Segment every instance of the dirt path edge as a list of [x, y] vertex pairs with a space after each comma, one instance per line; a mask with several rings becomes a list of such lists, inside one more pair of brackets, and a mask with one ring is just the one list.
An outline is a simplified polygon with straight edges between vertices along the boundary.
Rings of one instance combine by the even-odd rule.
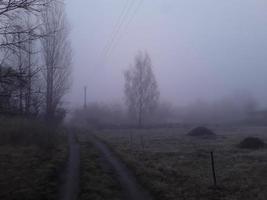
[[69, 130], [68, 136], [69, 152], [69, 156], [65, 170], [63, 174], [64, 174], [64, 180], [61, 187], [60, 188], [59, 195], [59, 199], [62, 200], [77, 200], [78, 198], [79, 193], [80, 173], [80, 146], [76, 139], [75, 134], [74, 132], [70, 131]]
[[127, 196], [127, 200], [151, 200], [153, 199], [151, 195], [139, 184], [135, 176], [134, 175], [127, 167], [109, 148], [106, 144], [94, 136], [93, 135], [89, 137], [89, 139], [93, 145], [97, 148], [102, 155], [106, 162], [108, 162], [113, 169], [116, 175], [118, 180], [120, 183], [122, 188]]

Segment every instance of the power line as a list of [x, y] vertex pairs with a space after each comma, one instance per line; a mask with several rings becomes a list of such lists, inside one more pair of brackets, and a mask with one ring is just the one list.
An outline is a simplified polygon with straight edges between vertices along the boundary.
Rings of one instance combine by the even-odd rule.
[[114, 42], [117, 37], [117, 36], [120, 32], [122, 27], [123, 27], [125, 20], [127, 20], [129, 14], [131, 10], [135, 3], [134, 4], [135, 0], [132, 0], [127, 8], [125, 13], [122, 18], [121, 22], [120, 22], [118, 27], [117, 30], [116, 30], [114, 35], [112, 36], [110, 41], [111, 41], [109, 46], [107, 48], [105, 52], [104, 53], [105, 56], [107, 56], [110, 50], [113, 45]]
[[118, 19], [116, 24], [115, 24], [110, 38], [105, 46], [103, 50], [103, 56], [106, 57], [106, 55], [113, 43], [122, 26], [123, 25], [126, 18], [127, 18], [128, 14], [131, 9], [133, 5], [135, 0], [127, 0], [126, 4], [125, 4], [121, 13]]
[[[116, 28], [117, 30], [119, 26], [121, 22], [121, 21], [123, 18], [124, 14], [127, 9], [128, 6], [130, 2], [130, 0], [126, 0], [126, 3], [125, 3], [121, 13], [117, 21], [117, 22], [112, 29], [113, 30], [111, 34], [111, 38], [113, 38], [116, 31]], [[105, 52], [107, 48], [110, 44], [111, 40], [108, 40], [104, 48], [104, 52]]]
[[[129, 29], [127, 29], [132, 22], [137, 13], [141, 6], [144, 1], [145, 0], [140, 0], [138, 4], [135, 9], [130, 18], [128, 18], [128, 21], [124, 27], [124, 35], [126, 35], [127, 34]], [[123, 32], [121, 32], [121, 33], [116, 41], [112, 44], [110, 48], [111, 49], [107, 54], [107, 58], [110, 54], [110, 52], [113, 52], [111, 50], [115, 49], [123, 35]]]
[[134, 19], [134, 18], [136, 15], [141, 6], [144, 1], [145, 0], [140, 0], [138, 4], [131, 17], [128, 21], [128, 22], [125, 27], [126, 27], [125, 31], [130, 24], [131, 24]]

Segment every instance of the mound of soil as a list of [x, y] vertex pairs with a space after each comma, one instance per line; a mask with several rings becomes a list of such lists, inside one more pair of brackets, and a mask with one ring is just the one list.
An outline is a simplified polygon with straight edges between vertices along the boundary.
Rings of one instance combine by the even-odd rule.
[[238, 148], [254, 149], [259, 149], [264, 147], [265, 145], [265, 143], [260, 139], [256, 137], [248, 137], [246, 138], [242, 141], [240, 143], [238, 146], [240, 147]]
[[193, 129], [186, 135], [197, 137], [209, 137], [216, 136], [216, 134], [212, 131], [209, 129], [205, 127], [198, 127]]

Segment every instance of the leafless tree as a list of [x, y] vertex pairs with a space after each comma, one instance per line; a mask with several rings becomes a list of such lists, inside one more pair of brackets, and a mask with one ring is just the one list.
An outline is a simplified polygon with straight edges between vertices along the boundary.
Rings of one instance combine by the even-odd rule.
[[137, 120], [139, 128], [143, 125], [146, 116], [152, 112], [155, 108], [158, 102], [159, 96], [159, 92], [154, 74], [153, 73], [151, 60], [148, 54], [141, 52], [136, 56], [134, 66], [129, 69], [124, 73], [125, 81], [125, 91], [126, 103], [128, 107], [129, 114]]
[[64, 4], [59, 2], [52, 2], [42, 14], [42, 34], [46, 36], [41, 39], [43, 59], [44, 61], [44, 69], [43, 69], [45, 81], [46, 89], [45, 93], [46, 115], [47, 119], [53, 119], [58, 108], [61, 102], [63, 97], [69, 88], [69, 83], [71, 68], [70, 70], [72, 58], [71, 54], [72, 54], [70, 42], [68, 37], [69, 35], [69, 31], [65, 15]]
[[[19, 19], [15, 19], [12, 23], [13, 29], [17, 31], [16, 34], [9, 35], [11, 36], [8, 38], [18, 45], [15, 46], [11, 49], [6, 49], [9, 50], [9, 55], [5, 62], [6, 62], [7, 65], [11, 67], [22, 80], [26, 80], [25, 77], [25, 59], [24, 61], [26, 53], [23, 51], [24, 47], [24, 43], [20, 41], [22, 41], [28, 36], [24, 33], [20, 32], [23, 28], [23, 25]], [[23, 103], [24, 105], [24, 96], [25, 82], [19, 81], [18, 89], [19, 93], [18, 96], [18, 100], [19, 114], [23, 114], [24, 108]]]
[[[39, 52], [37, 46], [37, 41], [31, 38], [33, 37], [31, 33], [30, 33], [26, 35], [27, 39], [24, 45], [24, 51], [25, 55], [24, 62], [26, 79], [27, 81], [25, 91], [25, 114], [27, 115], [31, 115], [37, 112], [33, 105], [38, 98], [40, 100], [39, 95], [40, 97], [40, 85], [38, 82], [38, 78], [40, 77], [39, 73], [40, 71], [40, 67], [38, 64], [38, 54]], [[33, 24], [37, 23], [29, 16], [28, 15], [25, 19], [25, 25], [27, 30], [27, 27], [30, 32], [31, 30], [32, 24]]]
[[9, 39], [14, 35], [21, 33], [22, 34], [30, 34], [33, 36], [29, 39], [36, 39], [40, 37], [42, 36], [38, 33], [38, 29], [40, 25], [41, 24], [34, 24], [30, 27], [24, 27], [23, 29], [19, 29], [19, 30], [15, 27], [14, 26], [12, 22], [16, 20], [22, 19], [25, 15], [31, 15], [32, 18], [38, 18], [42, 10], [46, 8], [51, 2], [56, 0], [1, 0], [0, 3], [0, 48], [4, 48], [11, 47], [14, 45], [18, 45], [18, 42], [24, 42], [23, 40], [21, 41], [17, 41], [15, 42]]
[[38, 68], [35, 64], [35, 59], [37, 52], [34, 51], [36, 45], [36, 41], [31, 39], [31, 34], [21, 32], [20, 30], [26, 29], [32, 26], [31, 20], [29, 16], [27, 16], [20, 19], [15, 19], [12, 23], [13, 28], [17, 30], [17, 34], [10, 35], [12, 41], [17, 44], [6, 50], [9, 51], [9, 58], [5, 60], [9, 65], [13, 67], [13, 69], [17, 71], [19, 75], [24, 82], [20, 82], [20, 85], [18, 86], [19, 94], [19, 112], [21, 116], [25, 114], [30, 115], [32, 100], [31, 102], [31, 98], [35, 91], [34, 92], [35, 87], [33, 87], [33, 79], [37, 76]]
[[[37, 62], [40, 55], [38, 55], [39, 51], [36, 47], [39, 48], [38, 41], [42, 38], [55, 33], [40, 31], [40, 28], [43, 24], [41, 19], [45, 10], [51, 7], [52, 3], [58, 0], [2, 0], [0, 3], [0, 97], [0, 104], [6, 107], [5, 105], [10, 104], [17, 108], [18, 113], [23, 114], [31, 115], [40, 111], [40, 107], [42, 103], [41, 90], [42, 84], [41, 86], [37, 80], [40, 75], [40, 62]], [[15, 84], [8, 80], [13, 80], [17, 83]]]
[[0, 3], [0, 16], [8, 17], [12, 17], [13, 12], [17, 10], [37, 11], [40, 11], [40, 6], [45, 6], [51, 1], [43, 0], [1, 0]]

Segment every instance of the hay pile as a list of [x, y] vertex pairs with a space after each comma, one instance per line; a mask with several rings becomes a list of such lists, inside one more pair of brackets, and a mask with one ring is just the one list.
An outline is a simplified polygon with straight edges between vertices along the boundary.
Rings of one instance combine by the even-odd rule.
[[246, 138], [239, 143], [238, 147], [240, 148], [253, 149], [257, 149], [264, 148], [265, 146], [264, 140], [263, 142], [260, 138], [254, 137], [248, 137]]
[[217, 135], [212, 131], [209, 129], [205, 127], [198, 127], [193, 129], [186, 135], [197, 137], [213, 137]]

